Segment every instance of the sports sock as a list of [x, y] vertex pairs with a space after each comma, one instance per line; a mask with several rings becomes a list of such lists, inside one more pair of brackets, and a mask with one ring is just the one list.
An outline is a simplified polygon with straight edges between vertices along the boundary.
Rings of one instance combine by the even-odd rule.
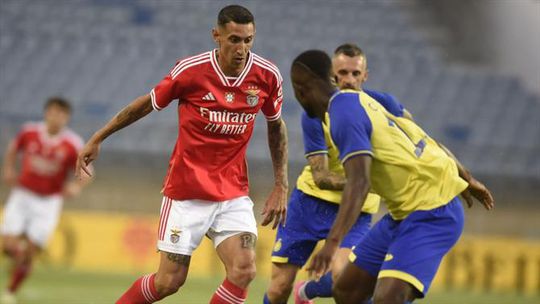
[[332, 287], [333, 281], [331, 272], [328, 272], [317, 281], [309, 280], [304, 286], [304, 293], [308, 299], [312, 299], [316, 297], [332, 297]]
[[142, 277], [136, 280], [130, 288], [117, 300], [116, 304], [146, 304], [153, 303], [161, 299], [157, 292], [155, 288], [154, 282], [155, 274], [150, 274]]
[[22, 283], [27, 277], [31, 271], [31, 264], [21, 264], [23, 265], [19, 265], [15, 266], [11, 274], [11, 278], [10, 283], [8, 287], [9, 292], [14, 293], [18, 290]]
[[222, 284], [218, 288], [211, 299], [209, 304], [244, 304], [247, 296], [247, 289], [243, 289], [235, 285], [227, 279], [225, 279]]

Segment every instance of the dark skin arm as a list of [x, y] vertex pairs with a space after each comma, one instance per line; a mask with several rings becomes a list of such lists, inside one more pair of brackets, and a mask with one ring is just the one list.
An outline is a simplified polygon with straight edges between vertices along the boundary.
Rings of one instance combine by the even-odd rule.
[[487, 187], [483, 184], [474, 178], [471, 173], [467, 170], [455, 156], [452, 152], [441, 143], [437, 142], [439, 146], [450, 157], [454, 160], [458, 168], [459, 176], [465, 180], [469, 185], [466, 190], [461, 193], [462, 198], [465, 200], [469, 208], [472, 207], [474, 202], [473, 197], [477, 199], [488, 211], [494, 208], [494, 199], [491, 193]]
[[371, 164], [371, 157], [366, 155], [360, 155], [348, 159], [344, 164], [347, 181], [344, 188], [341, 202], [337, 216], [324, 244], [323, 248], [314, 255], [311, 263], [307, 269], [312, 277], [318, 279], [328, 271], [334, 255], [346, 233], [347, 233], [358, 218], [360, 214], [370, 187], [370, 179], [369, 175]]
[[284, 121], [281, 118], [275, 121], [270, 121], [267, 123], [268, 129], [268, 140], [273, 167], [275, 184], [272, 191], [265, 204], [262, 214], [263, 216], [262, 225], [265, 226], [274, 221], [273, 228], [274, 230], [280, 223], [283, 225], [285, 224], [287, 208], [286, 204], [288, 189], [287, 164], [288, 155], [287, 144], [287, 129]]
[[317, 154], [308, 157], [307, 159], [312, 171], [312, 175], [315, 183], [320, 189], [329, 190], [343, 190], [346, 182], [345, 176], [340, 175], [330, 171], [328, 167], [328, 156], [325, 154]]
[[127, 106], [119, 112], [103, 127], [95, 133], [85, 145], [79, 154], [76, 166], [76, 175], [81, 177], [83, 172], [90, 176], [93, 175], [87, 166], [98, 157], [101, 143], [109, 136], [149, 114], [153, 109], [150, 95], [147, 94], [139, 97], [134, 100]]

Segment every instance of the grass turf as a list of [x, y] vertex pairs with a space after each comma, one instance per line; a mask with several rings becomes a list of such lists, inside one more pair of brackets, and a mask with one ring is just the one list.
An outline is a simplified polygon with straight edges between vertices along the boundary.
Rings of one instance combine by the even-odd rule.
[[[31, 277], [25, 282], [18, 295], [19, 303], [33, 304], [97, 304], [114, 303], [121, 293], [127, 289], [139, 275], [119, 274], [85, 273], [72, 271], [65, 269], [41, 266], [37, 268]], [[540, 297], [528, 297], [513, 295], [468, 293], [464, 292], [433, 292], [424, 300], [414, 303], [459, 304], [465, 303], [484, 304], [511, 304], [540, 303]], [[222, 278], [188, 278], [187, 282], [178, 293], [163, 300], [158, 303], [193, 304], [207, 304], [213, 292], [221, 282]], [[265, 278], [257, 278], [252, 285], [247, 303], [262, 303], [262, 296], [267, 285]], [[7, 283], [7, 278], [5, 270], [7, 265], [5, 260], [0, 265], [2, 270], [0, 274], [1, 293]], [[319, 299], [315, 303], [335, 303], [329, 299]], [[288, 303], [293, 303], [292, 298]]]

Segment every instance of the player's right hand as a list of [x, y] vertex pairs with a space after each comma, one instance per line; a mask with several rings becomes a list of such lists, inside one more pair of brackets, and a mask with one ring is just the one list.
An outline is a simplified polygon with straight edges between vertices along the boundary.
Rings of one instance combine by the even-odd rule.
[[97, 159], [99, 152], [100, 148], [100, 144], [89, 140], [80, 152], [77, 159], [75, 175], [79, 178], [82, 178], [83, 171], [87, 176], [92, 176], [91, 170], [88, 166], [93, 160]]
[[308, 273], [310, 278], [317, 281], [325, 274], [329, 271], [330, 267], [335, 256], [335, 252], [337, 252], [338, 246], [327, 241], [326, 241], [323, 247], [313, 256], [310, 264], [307, 268]]
[[285, 225], [287, 210], [287, 194], [288, 190], [286, 186], [276, 184], [271, 192], [270, 196], [267, 200], [262, 213], [263, 218], [262, 225], [265, 226], [269, 224], [274, 221], [272, 229], [275, 229], [280, 223], [284, 226]]

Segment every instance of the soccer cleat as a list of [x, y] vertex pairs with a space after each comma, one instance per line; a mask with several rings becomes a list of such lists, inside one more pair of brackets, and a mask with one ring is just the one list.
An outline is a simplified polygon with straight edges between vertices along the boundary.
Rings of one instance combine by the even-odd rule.
[[8, 290], [4, 290], [2, 293], [2, 295], [0, 297], [0, 304], [16, 304], [17, 302], [16, 298], [14, 293], [9, 292]]
[[294, 303], [297, 304], [311, 304], [315, 303], [311, 300], [305, 300], [301, 297], [300, 293], [302, 288], [307, 284], [307, 281], [298, 281], [294, 286]]

